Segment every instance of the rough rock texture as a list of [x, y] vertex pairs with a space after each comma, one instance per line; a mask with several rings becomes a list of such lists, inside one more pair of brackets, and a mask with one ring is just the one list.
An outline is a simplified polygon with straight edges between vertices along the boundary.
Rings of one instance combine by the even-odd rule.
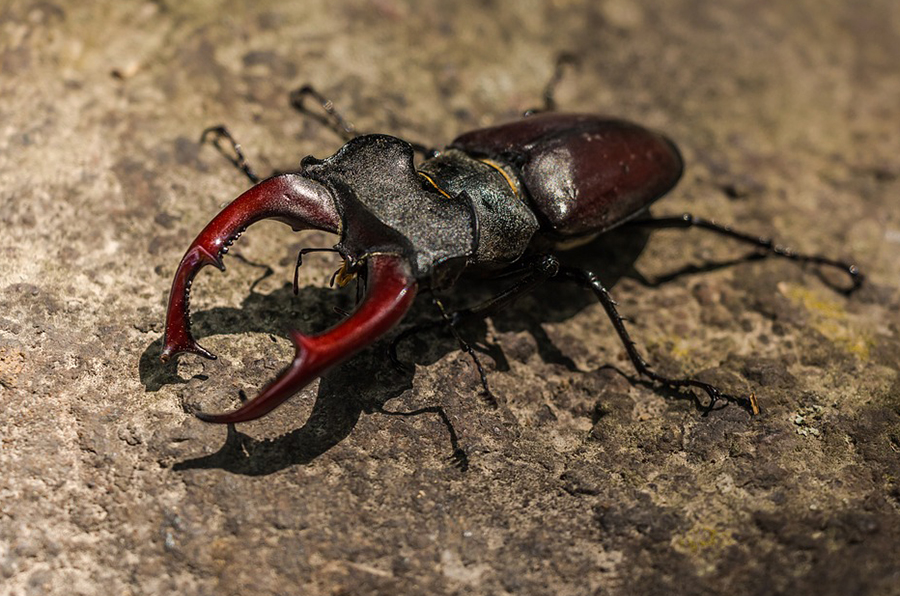
[[[0, 594], [879, 594], [900, 593], [900, 60], [900, 8], [895, 0], [759, 2], [568, 0], [516, 2], [171, 2], [1, 0], [0, 22]], [[561, 83], [557, 97], [566, 110], [616, 114], [664, 131], [679, 143], [688, 164], [685, 178], [656, 212], [694, 211], [778, 237], [801, 249], [856, 260], [869, 276], [864, 288], [849, 298], [831, 289], [816, 270], [776, 260], [745, 260], [746, 248], [699, 231], [617, 236], [568, 256], [601, 272], [628, 315], [636, 338], [660, 371], [691, 371], [736, 391], [756, 393], [764, 412], [755, 418], [734, 405], [704, 415], [688, 401], [637, 380], [600, 307], [578, 289], [554, 287], [530, 296], [491, 321], [462, 330], [479, 346], [500, 408], [485, 404], [473, 366], [445, 333], [426, 332], [399, 349], [417, 370], [400, 374], [388, 365], [381, 345], [338, 369], [264, 420], [229, 429], [200, 423], [190, 411], [227, 409], [275, 375], [292, 354], [285, 328], [322, 329], [335, 322], [334, 306], [352, 307], [352, 292], [327, 289], [335, 259], [311, 254], [301, 271], [299, 297], [288, 286], [297, 249], [330, 241], [320, 234], [297, 235], [278, 223], [261, 222], [240, 239], [226, 274], [206, 270], [195, 283], [195, 327], [218, 361], [186, 357], [167, 367], [158, 361], [167, 291], [180, 256], [195, 234], [247, 181], [210, 147], [196, 143], [204, 126], [228, 123], [259, 170], [290, 169], [307, 153], [325, 158], [341, 145], [334, 133], [288, 108], [287, 92], [306, 81], [316, 84], [362, 129], [441, 145], [467, 129], [499, 122], [535, 105], [562, 49], [582, 59]], [[470, 458], [468, 472], [452, 465], [449, 430], [435, 413], [404, 417], [375, 412], [380, 406], [401, 411], [442, 407]], [[463, 305], [492, 290], [482, 285], [456, 293], [449, 303]], [[421, 300], [408, 321], [434, 319], [433, 307]]]

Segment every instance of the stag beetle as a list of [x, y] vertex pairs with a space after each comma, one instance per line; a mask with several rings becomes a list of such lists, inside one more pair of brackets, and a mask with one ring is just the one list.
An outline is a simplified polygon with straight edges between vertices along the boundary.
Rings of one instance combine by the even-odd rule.
[[[696, 387], [709, 395], [709, 409], [720, 399], [738, 403], [754, 413], [760, 412], [755, 397], [736, 397], [694, 378], [668, 378], [653, 371], [632, 341], [608, 291], [592, 272], [563, 265], [553, 252], [585, 242], [618, 226], [629, 225], [657, 228], [703, 228], [755, 246], [768, 254], [839, 268], [850, 276], [855, 290], [863, 280], [857, 266], [820, 256], [799, 254], [761, 238], [688, 214], [675, 217], [649, 217], [648, 207], [673, 188], [683, 173], [683, 159], [676, 145], [665, 136], [624, 120], [587, 114], [533, 113], [518, 121], [461, 134], [443, 151], [434, 151], [385, 134], [356, 135], [330, 103], [308, 86], [296, 92], [292, 103], [302, 109], [302, 96], [313, 95], [350, 140], [324, 161], [307, 156], [296, 171], [260, 180], [247, 165], [239, 146], [223, 126], [207, 130], [231, 141], [236, 163], [256, 184], [222, 210], [190, 245], [175, 274], [168, 305], [162, 361], [186, 351], [215, 359], [190, 333], [189, 304], [191, 282], [202, 267], [213, 264], [224, 271], [223, 256], [248, 226], [263, 219], [278, 219], [296, 230], [319, 229], [341, 236], [334, 249], [344, 261], [337, 280], [342, 283], [360, 274], [367, 290], [353, 313], [328, 331], [312, 336], [290, 331], [297, 352], [292, 363], [256, 396], [230, 413], [197, 413], [204, 422], [242, 423], [265, 415], [324, 373], [382, 337], [403, 319], [419, 290], [438, 292], [452, 288], [465, 272], [515, 279], [508, 289], [481, 305], [451, 314], [442, 310], [443, 320], [475, 361], [486, 391], [490, 395], [481, 364], [454, 328], [464, 319], [486, 317], [547, 280], [567, 281], [593, 292], [605, 310], [639, 374], [660, 385], [679, 391]], [[544, 107], [553, 108], [551, 86], [547, 88]], [[416, 167], [414, 152], [421, 151], [428, 158]]]

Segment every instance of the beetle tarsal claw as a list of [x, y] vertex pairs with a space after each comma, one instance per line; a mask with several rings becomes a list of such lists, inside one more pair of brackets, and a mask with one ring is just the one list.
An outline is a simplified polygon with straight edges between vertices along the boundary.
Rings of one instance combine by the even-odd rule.
[[406, 314], [416, 294], [417, 285], [410, 273], [409, 266], [403, 258], [394, 255], [373, 257], [368, 262], [369, 288], [363, 300], [352, 314], [330, 330], [318, 335], [307, 335], [295, 330], [289, 333], [296, 350], [292, 363], [256, 396], [245, 402], [237, 410], [218, 414], [196, 413], [197, 417], [206, 422], [221, 423], [233, 423], [249, 421], [263, 416], [297, 393], [327, 370], [346, 360], [384, 335]]

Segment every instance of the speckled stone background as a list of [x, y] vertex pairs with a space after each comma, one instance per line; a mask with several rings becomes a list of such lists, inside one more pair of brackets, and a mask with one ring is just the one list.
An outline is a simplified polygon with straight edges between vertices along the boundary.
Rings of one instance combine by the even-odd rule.
[[[900, 585], [900, 6], [895, 0], [695, 1], [560, 0], [552, 1], [171, 2], [0, 0], [0, 594], [899, 594]], [[270, 221], [256, 225], [237, 244], [226, 274], [205, 270], [194, 285], [195, 329], [219, 361], [185, 357], [169, 367], [158, 362], [167, 293], [175, 268], [190, 240], [215, 213], [248, 185], [239, 173], [197, 137], [208, 124], [228, 123], [260, 171], [294, 168], [303, 155], [328, 156], [342, 144], [335, 134], [287, 106], [288, 90], [311, 81], [336, 102], [359, 128], [440, 145], [459, 132], [509, 119], [535, 104], [561, 50], [581, 57], [557, 91], [564, 109], [620, 115], [664, 131], [680, 144], [688, 165], [683, 181], [655, 212], [693, 211], [778, 237], [801, 249], [857, 261], [869, 282], [850, 298], [833, 290], [815, 270], [786, 262], [742, 259], [747, 249], [700, 231], [617, 235], [566, 257], [599, 272], [631, 318], [634, 336], [660, 371], [693, 373], [759, 399], [764, 412], [755, 418], [734, 405], [705, 415], [688, 401], [637, 381], [599, 305], [578, 289], [554, 287], [527, 297], [493, 320], [462, 330], [479, 348], [501, 407], [485, 403], [472, 365], [446, 334], [431, 331], [402, 345], [400, 355], [417, 369], [405, 375], [388, 366], [383, 343], [335, 371], [263, 420], [229, 429], [200, 423], [190, 411], [233, 408], [241, 388], [252, 394], [291, 358], [285, 329], [318, 330], [336, 322], [333, 306], [352, 307], [352, 292], [327, 289], [334, 258], [312, 254], [300, 272], [301, 293], [294, 298], [289, 285], [297, 249], [329, 241]], [[397, 411], [442, 407], [470, 458], [468, 472], [452, 466], [450, 433], [438, 415], [389, 416], [379, 407]], [[479, 284], [447, 299], [457, 307], [482, 297], [494, 287]], [[422, 300], [408, 322], [434, 319], [433, 307]]]

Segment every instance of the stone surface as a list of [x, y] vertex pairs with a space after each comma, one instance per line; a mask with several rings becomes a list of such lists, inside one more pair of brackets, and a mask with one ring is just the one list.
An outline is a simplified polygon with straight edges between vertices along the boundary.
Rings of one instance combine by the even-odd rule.
[[[900, 200], [900, 9], [895, 1], [798, 0], [790, 3], [593, 0], [498, 2], [150, 2], [2, 0], [0, 15], [0, 594], [799, 594], [900, 594]], [[568, 110], [616, 114], [664, 131], [679, 143], [688, 164], [685, 178], [656, 212], [693, 211], [778, 237], [801, 249], [856, 260], [869, 276], [867, 286], [849, 298], [829, 288], [813, 269], [775, 260], [741, 260], [744, 248], [701, 232], [656, 232], [648, 238], [617, 236], [568, 256], [599, 271], [631, 318], [634, 336], [661, 372], [689, 371], [739, 392], [755, 392], [764, 411], [757, 418], [732, 405], [705, 416], [687, 401], [637, 381], [600, 307], [576, 289], [549, 288], [463, 333], [480, 347], [500, 408], [486, 405], [472, 366], [444, 333], [428, 332], [402, 345], [401, 356], [418, 364], [414, 373], [395, 373], [379, 348], [351, 361], [263, 420], [229, 429], [200, 423], [190, 411], [226, 409], [273, 377], [291, 355], [285, 328], [321, 329], [336, 321], [332, 306], [351, 307], [353, 294], [326, 288], [335, 260], [312, 254], [300, 272], [301, 293], [294, 298], [288, 285], [297, 249], [329, 240], [269, 222], [258, 224], [237, 243], [226, 274], [203, 272], [195, 285], [196, 328], [219, 361], [185, 357], [170, 367], [158, 362], [167, 293], [176, 265], [194, 234], [247, 183], [220, 155], [196, 142], [204, 126], [227, 122], [260, 172], [295, 167], [302, 155], [328, 156], [341, 145], [337, 135], [288, 108], [289, 89], [313, 82], [363, 129], [441, 145], [465, 130], [506, 120], [537, 104], [557, 53], [565, 49], [582, 60], [560, 83], [557, 100]], [[391, 410], [443, 407], [470, 459], [467, 472], [452, 466], [449, 430], [434, 413], [403, 417], [374, 412], [382, 405]], [[456, 293], [448, 302], [463, 305], [491, 290], [480, 286]], [[409, 322], [435, 317], [423, 300]], [[659, 285], [641, 285], [631, 267]], [[691, 265], [708, 270], [669, 275]]]

